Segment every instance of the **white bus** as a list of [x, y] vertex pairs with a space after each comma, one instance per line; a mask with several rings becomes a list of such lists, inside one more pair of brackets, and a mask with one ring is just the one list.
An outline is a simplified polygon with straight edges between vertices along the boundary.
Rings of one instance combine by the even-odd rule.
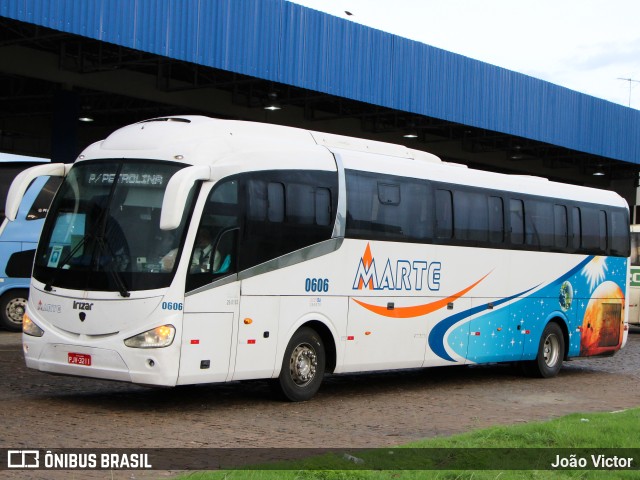
[[[72, 165], [56, 164], [31, 169], [12, 184], [6, 212], [10, 219], [27, 184], [37, 175], [65, 176], [48, 214], [36, 254], [28, 306], [23, 325], [23, 345], [27, 366], [41, 371], [164, 386], [272, 378], [290, 401], [306, 400], [315, 395], [325, 374], [496, 362], [519, 362], [528, 373], [543, 377], [556, 376], [564, 360], [578, 356], [611, 355], [625, 344], [628, 330], [626, 288], [629, 248], [629, 214], [626, 202], [616, 193], [550, 182], [542, 178], [494, 174], [445, 163], [431, 154], [394, 145], [273, 125], [188, 116], [151, 119], [121, 129], [85, 150]], [[209, 247], [202, 246], [201, 230], [207, 230]], [[200, 260], [207, 248], [214, 252], [203, 265]]]

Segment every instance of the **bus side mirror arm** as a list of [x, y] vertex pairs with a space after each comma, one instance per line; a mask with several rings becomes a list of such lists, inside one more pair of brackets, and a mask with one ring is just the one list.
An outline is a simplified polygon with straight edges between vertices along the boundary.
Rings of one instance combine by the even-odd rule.
[[17, 215], [20, 204], [27, 189], [33, 180], [38, 177], [45, 176], [65, 177], [73, 164], [53, 163], [55, 164], [48, 164], [35, 166], [27, 169], [18, 174], [13, 181], [9, 190], [6, 202], [5, 215], [10, 221], [14, 221]]
[[208, 166], [190, 166], [178, 171], [170, 180], [164, 195], [161, 212], [160, 221], [160, 230], [171, 230], [175, 229], [180, 225], [186, 202], [191, 188], [196, 181], [203, 181], [212, 180], [212, 169]]

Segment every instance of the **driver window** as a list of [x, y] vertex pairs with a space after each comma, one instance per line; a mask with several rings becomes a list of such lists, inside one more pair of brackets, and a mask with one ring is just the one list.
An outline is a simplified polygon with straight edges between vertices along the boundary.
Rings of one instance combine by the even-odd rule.
[[192, 250], [187, 285], [187, 290], [192, 290], [224, 276], [236, 272], [237, 257], [236, 253], [238, 224], [238, 180], [229, 180], [214, 187], [205, 205]]

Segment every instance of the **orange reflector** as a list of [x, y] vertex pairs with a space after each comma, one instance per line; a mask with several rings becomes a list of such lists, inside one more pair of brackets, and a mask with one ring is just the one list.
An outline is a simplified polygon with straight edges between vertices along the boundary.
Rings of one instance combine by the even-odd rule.
[[502, 330], [501, 326], [500, 328], [497, 328], [497, 331], [502, 331]]
[[252, 324], [253, 320], [250, 318], [245, 318], [243, 323], [247, 325]]
[[371, 334], [373, 332], [367, 331], [366, 330], [365, 335], [367, 335], [367, 336]]

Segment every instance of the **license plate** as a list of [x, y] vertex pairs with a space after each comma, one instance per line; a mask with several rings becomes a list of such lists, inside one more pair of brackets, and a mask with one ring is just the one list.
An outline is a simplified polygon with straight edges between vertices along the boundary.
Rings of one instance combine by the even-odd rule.
[[87, 366], [91, 366], [91, 355], [78, 353], [68, 353], [68, 363], [70, 364]]

